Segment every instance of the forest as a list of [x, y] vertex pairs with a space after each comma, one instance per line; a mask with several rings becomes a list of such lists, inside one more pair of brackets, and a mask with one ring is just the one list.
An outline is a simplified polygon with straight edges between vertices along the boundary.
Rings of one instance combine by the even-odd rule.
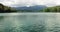
[[[27, 10], [18, 10], [15, 8], [6, 6], [0, 3], [0, 13], [6, 13], [17, 12], [33, 12], [35, 11]], [[54, 6], [52, 7], [47, 7], [41, 10], [35, 12], [60, 12], [60, 6]]]
[[60, 12], [60, 6], [56, 6], [52, 7], [48, 7], [40, 11], [41, 12]]
[[17, 12], [17, 10], [13, 8], [6, 6], [4, 6], [4, 5], [0, 3], [0, 13], [8, 13], [13, 12]]

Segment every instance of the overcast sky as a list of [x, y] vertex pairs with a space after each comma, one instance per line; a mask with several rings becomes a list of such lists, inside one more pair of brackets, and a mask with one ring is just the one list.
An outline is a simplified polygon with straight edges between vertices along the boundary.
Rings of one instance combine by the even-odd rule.
[[4, 5], [11, 6], [28, 6], [39, 5], [44, 5], [49, 6], [60, 5], [60, 0], [0, 0], [0, 3], [3, 3]]

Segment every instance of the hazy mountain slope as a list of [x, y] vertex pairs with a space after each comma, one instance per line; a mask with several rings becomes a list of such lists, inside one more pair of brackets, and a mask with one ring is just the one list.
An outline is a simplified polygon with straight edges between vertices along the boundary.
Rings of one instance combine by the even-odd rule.
[[15, 7], [16, 9], [24, 12], [39, 12], [37, 11], [44, 9], [42, 8], [46, 8], [46, 6], [42, 5], [35, 5], [37, 6], [33, 6], [27, 7], [26, 6], [20, 7]]

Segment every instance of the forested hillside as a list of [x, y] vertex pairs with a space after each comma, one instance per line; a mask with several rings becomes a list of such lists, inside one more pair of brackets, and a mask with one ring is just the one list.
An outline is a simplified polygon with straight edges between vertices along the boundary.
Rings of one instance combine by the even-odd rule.
[[[8, 6], [6, 6], [0, 3], [0, 13], [11, 13], [12, 12], [13, 13], [13, 12], [35, 12], [35, 9], [38, 9], [35, 7], [35, 9], [31, 10], [31, 8], [28, 7], [29, 8], [29, 10], [24, 9], [24, 10], [21, 10], [21, 8], [18, 8], [18, 9], [14, 8], [14, 7], [8, 7]], [[41, 10], [41, 9], [38, 11], [38, 10], [36, 10], [36, 12], [60, 12], [60, 6], [54, 6], [54, 7], [45, 7], [44, 9]], [[19, 11], [18, 9], [20, 9]], [[23, 8], [22, 8], [23, 9]], [[39, 9], [39, 8], [38, 8]]]
[[6, 6], [0, 3], [0, 13], [6, 13], [13, 12], [17, 12], [16, 9]]
[[48, 7], [42, 10], [41, 12], [60, 12], [60, 6], [56, 6], [52, 7]]

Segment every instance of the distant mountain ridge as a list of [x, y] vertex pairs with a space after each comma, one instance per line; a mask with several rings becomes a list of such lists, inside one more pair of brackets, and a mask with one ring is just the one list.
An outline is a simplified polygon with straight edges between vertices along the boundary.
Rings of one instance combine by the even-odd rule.
[[9, 7], [4, 5], [0, 3], [0, 13], [5, 13], [18, 12], [60, 12], [60, 5], [58, 6], [48, 7], [44, 5], [38, 5], [27, 7], [29, 6], [17, 7]]
[[35, 5], [37, 6], [33, 6], [27, 7], [26, 6], [20, 7], [15, 7], [17, 10], [29, 12], [38, 12], [38, 11], [43, 9], [47, 7], [48, 6], [40, 5]]

